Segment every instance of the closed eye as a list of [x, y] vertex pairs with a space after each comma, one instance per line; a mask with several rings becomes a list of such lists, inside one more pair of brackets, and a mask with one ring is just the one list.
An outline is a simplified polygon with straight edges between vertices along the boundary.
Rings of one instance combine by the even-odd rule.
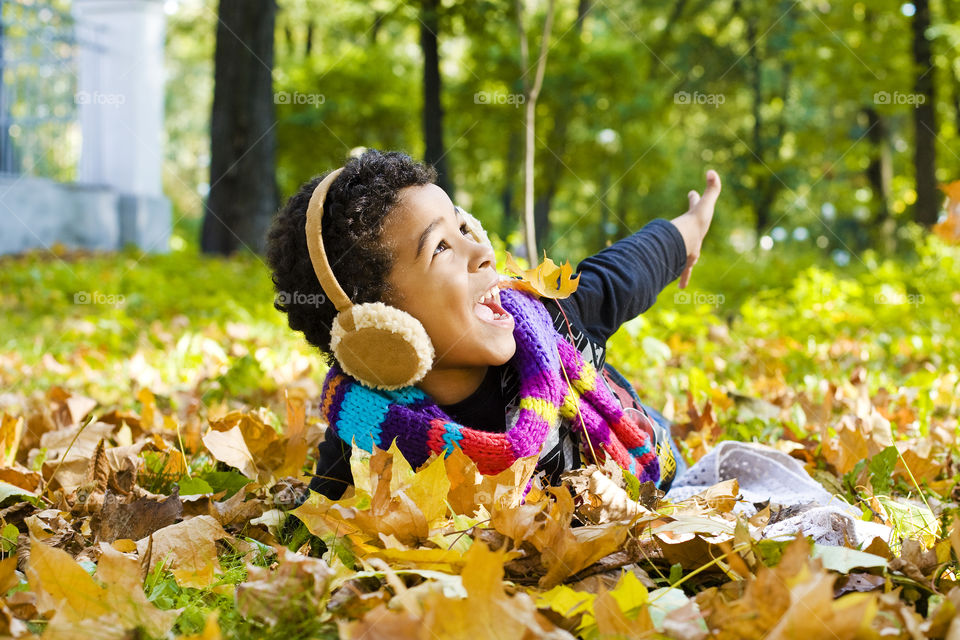
[[[445, 248], [449, 248], [449, 246], [445, 240], [441, 240], [435, 249], [433, 253], [434, 256], [438, 255]], [[460, 226], [460, 234], [467, 235], [471, 234], [469, 228], [465, 222]]]

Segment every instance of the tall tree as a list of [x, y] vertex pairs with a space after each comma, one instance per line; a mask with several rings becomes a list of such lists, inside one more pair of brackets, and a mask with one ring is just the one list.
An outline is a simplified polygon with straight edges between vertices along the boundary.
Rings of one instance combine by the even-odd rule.
[[[536, 246], [544, 246], [549, 236], [551, 228], [550, 210], [564, 172], [563, 159], [568, 139], [567, 131], [576, 103], [580, 98], [574, 91], [563, 97], [553, 117], [553, 128], [548, 138], [548, 145], [552, 152], [545, 156], [544, 171], [544, 186], [534, 203], [534, 220], [536, 231]], [[591, 7], [591, 0], [579, 0], [572, 34], [570, 38], [570, 58], [579, 59], [583, 36], [583, 25]]]
[[889, 203], [891, 198], [893, 170], [892, 157], [886, 120], [879, 114], [873, 106], [865, 106], [862, 113], [866, 120], [871, 148], [869, 155], [869, 163], [866, 169], [866, 176], [873, 192], [874, 212], [874, 224], [877, 241], [885, 244], [888, 251], [893, 249], [895, 222], [891, 216]]
[[210, 171], [210, 188], [201, 236], [201, 249], [206, 253], [229, 254], [243, 247], [262, 253], [267, 228], [278, 204], [275, 170], [275, 124], [272, 78], [276, 5], [273, 0], [222, 0], [219, 6], [214, 63], [214, 93], [210, 129], [211, 158]]
[[528, 75], [530, 70], [526, 30], [524, 26], [521, 0], [516, 0], [516, 17], [519, 30], [522, 73], [525, 95], [525, 113], [524, 117], [525, 133], [524, 192], [524, 216], [525, 238], [528, 259], [531, 265], [538, 264], [538, 260], [534, 203], [535, 118], [536, 105], [543, 82], [554, 10], [554, 0], [548, 0], [547, 10], [534, 79], [531, 84]]
[[439, 14], [440, 4], [439, 0], [423, 0], [420, 15], [420, 42], [423, 55], [423, 126], [425, 146], [424, 159], [435, 167], [438, 173], [437, 184], [452, 196], [452, 183], [449, 175], [443, 136], [443, 112], [441, 98], [441, 81], [438, 50]]
[[936, 169], [936, 154], [937, 126], [935, 116], [934, 72], [930, 40], [927, 37], [927, 31], [930, 26], [930, 9], [929, 0], [914, 0], [915, 14], [913, 18], [913, 51], [915, 78], [914, 90], [918, 100], [914, 113], [915, 136], [914, 163], [917, 197], [913, 213], [914, 220], [922, 224], [931, 225], [937, 221], [940, 201], [935, 173]]

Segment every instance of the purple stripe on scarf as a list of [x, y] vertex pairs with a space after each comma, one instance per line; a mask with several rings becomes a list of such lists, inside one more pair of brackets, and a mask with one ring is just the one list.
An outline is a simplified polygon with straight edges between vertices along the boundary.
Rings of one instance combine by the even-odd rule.
[[382, 423], [381, 430], [381, 442], [378, 446], [387, 449], [396, 437], [398, 447], [403, 453], [409, 464], [415, 469], [424, 463], [429, 457], [431, 453], [427, 440], [427, 430], [421, 427], [422, 420], [411, 408], [401, 405], [392, 405], [388, 411]]

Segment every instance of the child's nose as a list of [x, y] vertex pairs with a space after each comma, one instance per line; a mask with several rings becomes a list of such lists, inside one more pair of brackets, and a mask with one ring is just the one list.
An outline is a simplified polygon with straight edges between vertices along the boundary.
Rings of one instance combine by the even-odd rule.
[[477, 271], [485, 267], [489, 267], [495, 270], [496, 268], [495, 255], [492, 247], [484, 243], [472, 242], [473, 246], [473, 252], [471, 258], [471, 271]]

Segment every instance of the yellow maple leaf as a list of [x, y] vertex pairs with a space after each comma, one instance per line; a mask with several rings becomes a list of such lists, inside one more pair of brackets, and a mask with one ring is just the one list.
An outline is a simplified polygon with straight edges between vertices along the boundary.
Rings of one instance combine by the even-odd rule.
[[534, 269], [524, 270], [518, 265], [511, 254], [507, 251], [506, 258], [506, 269], [522, 277], [503, 281], [498, 285], [502, 288], [509, 287], [530, 292], [540, 297], [559, 299], [566, 298], [576, 290], [580, 276], [571, 277], [573, 270], [568, 261], [559, 266], [546, 256], [544, 251], [544, 260]]

